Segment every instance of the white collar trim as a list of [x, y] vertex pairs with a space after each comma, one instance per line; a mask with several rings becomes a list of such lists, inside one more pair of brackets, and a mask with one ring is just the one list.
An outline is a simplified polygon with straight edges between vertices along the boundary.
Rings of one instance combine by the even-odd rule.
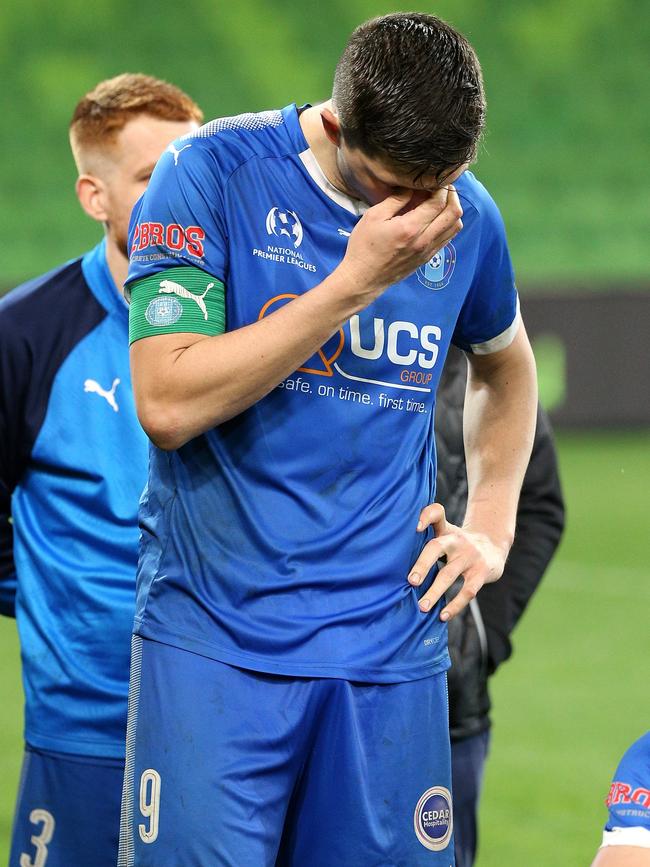
[[369, 205], [361, 200], [352, 198], [339, 190], [329, 181], [317, 161], [312, 151], [308, 149], [298, 154], [298, 155], [311, 178], [326, 195], [344, 209], [356, 216], [361, 216], [368, 210]]

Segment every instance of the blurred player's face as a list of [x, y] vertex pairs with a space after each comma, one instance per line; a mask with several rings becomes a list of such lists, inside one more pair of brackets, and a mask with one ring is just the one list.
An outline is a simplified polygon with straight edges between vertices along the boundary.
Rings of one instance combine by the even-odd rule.
[[467, 164], [449, 173], [440, 182], [432, 175], [426, 175], [414, 181], [411, 177], [400, 173], [379, 159], [369, 157], [359, 150], [348, 148], [342, 140], [337, 148], [337, 167], [340, 178], [346, 190], [354, 197], [373, 205], [377, 204], [389, 196], [411, 189], [415, 193], [408, 207], [414, 207], [425, 199], [429, 193], [453, 183], [466, 170]]
[[197, 123], [190, 121], [173, 121], [161, 120], [148, 115], [140, 115], [131, 120], [121, 131], [113, 148], [105, 160], [105, 167], [101, 174], [104, 185], [104, 199], [105, 223], [109, 242], [113, 242], [126, 257], [129, 219], [134, 205], [146, 187], [156, 162], [171, 142], [197, 128]]

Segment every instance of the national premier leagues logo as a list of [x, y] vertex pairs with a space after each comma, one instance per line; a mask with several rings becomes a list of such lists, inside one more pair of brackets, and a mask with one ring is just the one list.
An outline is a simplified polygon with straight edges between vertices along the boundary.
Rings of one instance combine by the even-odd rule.
[[284, 210], [274, 206], [267, 214], [266, 223], [266, 230], [269, 235], [273, 235], [279, 238], [286, 238], [292, 243], [295, 248], [299, 247], [303, 239], [303, 229], [297, 214], [293, 211], [289, 210]]
[[447, 847], [451, 839], [453, 829], [452, 806], [451, 792], [446, 788], [441, 786], [435, 786], [425, 791], [418, 801], [414, 815], [414, 827], [417, 838], [423, 846], [432, 851], [440, 851]]
[[424, 265], [417, 269], [417, 278], [424, 285], [433, 290], [439, 290], [447, 286], [452, 276], [456, 262], [456, 252], [452, 243], [448, 242], [446, 246], [439, 251]]

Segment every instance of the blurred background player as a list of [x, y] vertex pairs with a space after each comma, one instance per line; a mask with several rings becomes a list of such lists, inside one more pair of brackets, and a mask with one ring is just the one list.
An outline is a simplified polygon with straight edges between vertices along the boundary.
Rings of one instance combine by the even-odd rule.
[[[473, 49], [459, 33], [435, 17], [405, 12], [368, 21], [353, 33], [337, 66], [331, 103], [217, 119], [175, 144], [178, 160], [165, 153], [134, 213], [129, 277], [131, 354], [138, 413], [153, 441], [140, 558], [120, 864], [176, 867], [180, 850], [188, 864], [449, 865], [453, 858], [446, 681], [446, 624], [486, 582], [499, 578], [514, 534], [517, 501], [532, 442], [537, 401], [534, 360], [521, 322], [502, 220], [488, 193], [466, 169], [476, 152], [485, 112], [481, 72]], [[451, 340], [472, 357], [465, 409], [469, 494], [464, 527], [451, 525], [433, 499], [433, 408], [440, 371]], [[154, 228], [172, 223], [199, 228], [201, 240], [178, 251]], [[447, 605], [443, 593], [462, 572], [464, 587]], [[448, 562], [435, 576], [429, 572], [444, 553]]]
[[173, 139], [195, 128], [203, 117], [197, 105], [178, 88], [149, 76], [125, 74], [100, 83], [77, 104], [70, 126], [70, 142], [79, 174], [75, 189], [84, 212], [104, 226], [104, 239], [90, 252], [12, 291], [0, 302], [0, 551], [5, 613], [12, 613], [10, 591], [16, 581], [15, 614], [20, 638], [25, 698], [25, 754], [16, 808], [10, 864], [55, 867], [113, 867], [116, 861], [123, 765], [126, 701], [138, 542], [137, 505], [146, 479], [147, 443], [135, 414], [128, 364], [127, 308], [120, 291], [127, 273], [127, 230], [131, 207], [145, 188], [157, 159]]
[[649, 867], [650, 863], [650, 730], [629, 747], [618, 766], [606, 800], [609, 813], [603, 834], [603, 841], [591, 867]]
[[[478, 840], [478, 805], [485, 761], [489, 747], [490, 703], [488, 679], [511, 653], [510, 635], [535, 591], [559, 543], [564, 527], [564, 505], [554, 444], [548, 417], [540, 405], [532, 452], [519, 499], [515, 537], [502, 577], [497, 583], [487, 584], [462, 612], [449, 623], [448, 640], [452, 664], [448, 676], [456, 867], [472, 867], [476, 855]], [[467, 499], [467, 481], [463, 437], [463, 408], [467, 378], [467, 363], [463, 354], [452, 346], [446, 360], [437, 395], [435, 428], [438, 467], [436, 499], [445, 506], [448, 519], [455, 524], [463, 523]]]

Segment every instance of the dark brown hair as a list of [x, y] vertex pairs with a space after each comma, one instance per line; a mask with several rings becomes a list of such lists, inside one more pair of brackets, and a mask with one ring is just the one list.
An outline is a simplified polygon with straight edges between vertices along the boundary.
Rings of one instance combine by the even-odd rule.
[[350, 147], [361, 149], [367, 156], [383, 159], [415, 179], [431, 173], [439, 180], [465, 163], [475, 158], [485, 119], [485, 99], [480, 64], [470, 43], [451, 26], [434, 16], [418, 13], [394, 13], [365, 22], [353, 32], [336, 68], [333, 91], [333, 102], [340, 121], [343, 138]]

